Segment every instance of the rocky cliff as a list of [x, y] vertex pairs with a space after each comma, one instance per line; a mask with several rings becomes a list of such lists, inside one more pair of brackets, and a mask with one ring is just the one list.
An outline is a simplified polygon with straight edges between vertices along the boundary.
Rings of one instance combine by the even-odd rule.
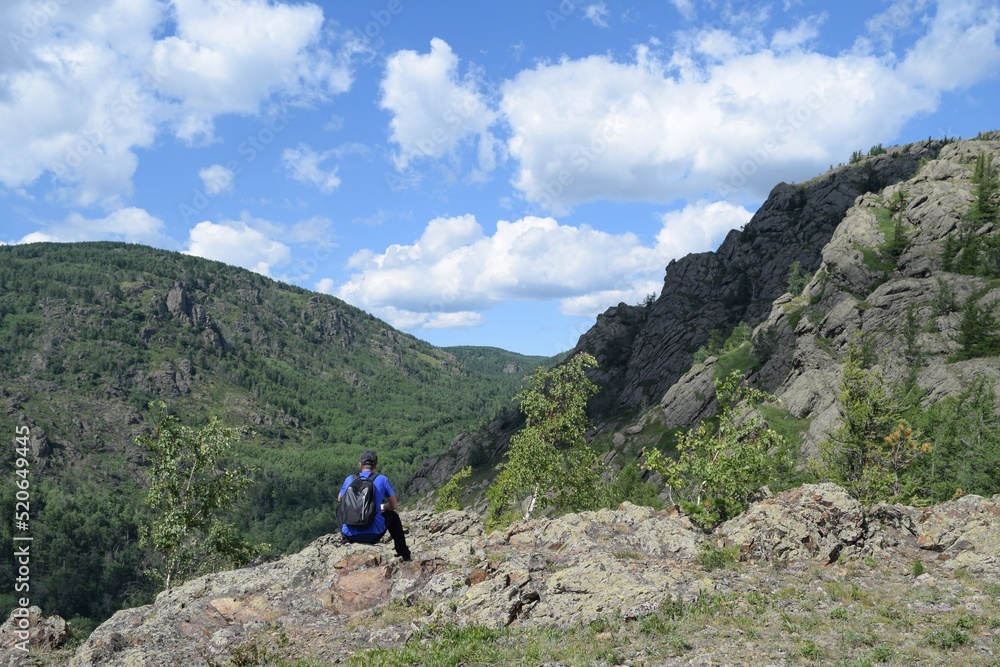
[[[73, 667], [162, 667], [199, 664], [236, 665], [279, 664], [279, 660], [305, 660], [309, 665], [341, 663], [363, 650], [389, 651], [414, 644], [426, 665], [435, 633], [463, 628], [504, 631], [509, 654], [496, 653], [496, 665], [519, 659], [538, 664], [515, 647], [546, 635], [568, 645], [581, 634], [589, 651], [600, 651], [611, 640], [599, 630], [611, 627], [620, 662], [545, 656], [548, 664], [781, 664], [801, 641], [796, 626], [808, 625], [813, 654], [849, 655], [852, 651], [845, 624], [849, 612], [861, 624], [888, 623], [908, 605], [937, 603], [954, 614], [906, 611], [908, 628], [884, 634], [897, 653], [924, 651], [923, 638], [960, 613], [971, 635], [958, 652], [948, 650], [954, 664], [993, 664], [1000, 652], [1000, 629], [988, 619], [1000, 609], [1000, 568], [1000, 498], [966, 497], [929, 508], [883, 505], [866, 510], [834, 484], [802, 486], [761, 501], [708, 536], [679, 514], [625, 504], [619, 508], [516, 523], [503, 533], [483, 534], [480, 519], [461, 511], [403, 513], [415, 559], [405, 563], [391, 556], [391, 545], [342, 545], [338, 536], [323, 536], [297, 554], [239, 570], [202, 577], [160, 594], [152, 605], [119, 611], [75, 651], [38, 647], [31, 658], [13, 649], [15, 627], [5, 627], [3, 664], [55, 664]], [[739, 642], [718, 633], [750, 616]], [[727, 568], [704, 556], [731, 553]], [[708, 617], [697, 616], [709, 602]]]
[[712, 330], [719, 330], [724, 338], [740, 320], [754, 326], [768, 317], [774, 300], [784, 294], [790, 266], [797, 260], [805, 271], [815, 272], [823, 260], [823, 251], [859, 196], [910, 178], [922, 163], [936, 158], [946, 142], [929, 141], [893, 149], [850, 166], [838, 167], [804, 184], [778, 184], [742, 231], [732, 230], [717, 251], [689, 255], [668, 265], [661, 293], [649, 309], [621, 304], [600, 315], [595, 326], [581, 337], [575, 350], [591, 352], [601, 364], [600, 385], [615, 395], [621, 408], [634, 411], [658, 403], [663, 394], [691, 367], [692, 353], [707, 341]]
[[[1000, 360], [994, 357], [955, 361], [962, 307], [973, 294], [987, 310], [1000, 299], [1000, 292], [986, 279], [946, 270], [942, 263], [945, 241], [963, 225], [973, 199], [972, 171], [978, 155], [993, 155], [1000, 165], [1000, 136], [991, 132], [972, 140], [929, 141], [891, 148], [800, 184], [779, 184], [744, 229], [731, 231], [717, 251], [687, 256], [668, 265], [662, 292], [653, 303], [637, 306], [622, 303], [605, 310], [573, 350], [591, 352], [601, 364], [593, 377], [602, 388], [590, 415], [600, 431], [612, 431], [614, 450], [635, 453], [659, 438], [649, 426], [683, 429], [715, 413], [713, 381], [721, 371], [717, 356], [692, 365], [693, 352], [707, 342], [714, 329], [724, 338], [741, 320], [753, 326], [753, 363], [745, 370], [750, 383], [776, 394], [789, 417], [809, 421], [803, 444], [807, 456], [838, 422], [841, 413], [837, 398], [846, 348], [856, 333], [865, 334], [878, 354], [877, 370], [892, 384], [914, 373], [926, 405], [962, 391], [974, 377], [983, 377], [996, 387], [1000, 381]], [[465, 465], [500, 461], [516, 421], [512, 418], [485, 431], [461, 436], [447, 451], [425, 462], [408, 493], [425, 495]], [[905, 241], [890, 262], [879, 255], [887, 239], [886, 221], [900, 223]], [[788, 294], [789, 270], [795, 261], [810, 279], [800, 293]], [[974, 230], [985, 237], [1000, 232], [992, 227]], [[906, 330], [919, 321], [921, 332]]]
[[[992, 356], [959, 360], [962, 308], [971, 299], [988, 312], [1000, 301], [1000, 290], [991, 279], [945, 269], [944, 247], [966, 223], [974, 197], [973, 168], [979, 155], [991, 156], [1000, 163], [1000, 141], [992, 134], [976, 140], [920, 144], [893, 149], [800, 186], [779, 185], [742, 234], [733, 231], [717, 252], [691, 256], [668, 266], [664, 290], [632, 344], [628, 365], [607, 370], [604, 380], [614, 384], [616, 373], [623, 383], [619, 401], [628, 405], [653, 404], [624, 436], [640, 432], [650, 421], [672, 428], [688, 426], [715, 412], [713, 380], [719, 373], [716, 356], [691, 366], [691, 350], [705, 342], [709, 330], [724, 328], [741, 319], [755, 326], [752, 345], [756, 361], [746, 373], [751, 383], [773, 392], [791, 417], [810, 420], [804, 444], [807, 455], [841, 419], [838, 395], [842, 367], [850, 341], [862, 333], [875, 353], [875, 368], [892, 385], [912, 377], [926, 405], [965, 390], [974, 378], [985, 378], [991, 386], [1000, 386], [1000, 359]], [[727, 305], [719, 298], [746, 274], [764, 298]], [[787, 268], [795, 258], [813, 275], [800, 294], [786, 292]], [[609, 324], [599, 319], [596, 327], [581, 338], [578, 349], [607, 350]], [[878, 190], [859, 192], [859, 174], [883, 174], [865, 184], [884, 183]], [[883, 256], [895, 227], [903, 239], [892, 259]], [[1000, 231], [987, 224], [972, 233], [984, 239]], [[792, 219], [793, 202], [806, 201], [802, 215]], [[604, 315], [613, 322], [627, 306], [619, 306]]]

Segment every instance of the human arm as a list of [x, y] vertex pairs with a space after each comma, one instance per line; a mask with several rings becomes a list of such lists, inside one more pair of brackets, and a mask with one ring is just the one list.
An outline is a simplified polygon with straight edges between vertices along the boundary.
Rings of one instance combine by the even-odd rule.
[[383, 502], [382, 507], [383, 510], [389, 510], [396, 511], [398, 508], [398, 501], [395, 495], [391, 495], [386, 497]]

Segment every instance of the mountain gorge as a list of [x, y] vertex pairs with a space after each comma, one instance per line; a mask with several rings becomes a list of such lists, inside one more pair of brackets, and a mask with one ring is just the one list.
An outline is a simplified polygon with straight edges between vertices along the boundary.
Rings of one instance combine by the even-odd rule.
[[[127, 244], [88, 243], [0, 246], [0, 431], [13, 437], [17, 428], [30, 428], [33, 525], [38, 546], [34, 572], [38, 603], [69, 618], [103, 618], [130, 599], [142, 599], [151, 590], [144, 576], [144, 555], [137, 545], [147, 453], [133, 439], [150, 428], [149, 402], [161, 399], [185, 424], [203, 425], [213, 416], [250, 431], [237, 453], [242, 462], [257, 469], [256, 482], [233, 517], [245, 534], [280, 551], [298, 548], [335, 527], [334, 511], [341, 480], [356, 468], [358, 452], [370, 447], [385, 455], [385, 471], [402, 484], [427, 457], [446, 448], [458, 433], [480, 427], [491, 414], [507, 411], [524, 375], [546, 360], [488, 348], [458, 348], [452, 353], [421, 342], [334, 298], [286, 285], [244, 270], [190, 256]], [[13, 580], [10, 528], [6, 523], [0, 583], [7, 609]], [[3, 507], [13, 512], [13, 487], [3, 492]], [[13, 471], [12, 456], [2, 462], [5, 472]]]
[[[887, 386], [905, 390], [914, 413], [950, 400], [968, 400], [970, 386], [985, 394], [1000, 381], [995, 310], [1000, 295], [997, 247], [1000, 242], [996, 192], [976, 183], [977, 161], [1000, 161], [1000, 134], [984, 133], [972, 140], [933, 140], [885, 149], [880, 146], [805, 183], [775, 185], [768, 199], [742, 230], [732, 230], [717, 251], [690, 255], [669, 264], [660, 297], [643, 305], [619, 304], [604, 311], [572, 352], [590, 352], [600, 363], [594, 377], [602, 389], [591, 405], [593, 439], [616, 469], [635, 463], [645, 446], [671, 451], [677, 433], [716, 413], [714, 381], [738, 370], [750, 384], [776, 395], [777, 403], [767, 408], [768, 422], [788, 437], [807, 459], [839, 423], [843, 412], [838, 398], [844, 364], [852, 344], [862, 344], [870, 352], [867, 364]], [[500, 457], [509, 434], [497, 429], [466, 436], [456, 447], [427, 461], [417, 475], [428, 489], [471, 461], [471, 443]]]
[[[994, 313], [1000, 298], [1000, 189], [994, 164], [1000, 165], [1000, 132], [965, 140], [933, 140], [872, 151], [803, 184], [778, 184], [744, 229], [731, 231], [717, 251], [687, 256], [668, 265], [660, 297], [642, 305], [619, 304], [605, 311], [574, 348], [599, 360], [589, 436], [614, 473], [634, 469], [648, 447], [674, 454], [677, 435], [716, 413], [715, 381], [734, 371], [777, 400], [759, 410], [792, 443], [803, 484], [789, 484], [707, 534], [676, 509], [654, 510], [623, 503], [615, 509], [519, 522], [503, 533], [484, 534], [475, 513], [433, 514], [434, 491], [466, 465], [475, 468], [463, 499], [475, 510], [518, 422], [506, 408], [527, 372], [554, 361], [481, 348], [435, 349], [333, 299], [193, 258], [120, 244], [0, 248], [0, 304], [3, 326], [0, 426], [9, 432], [29, 417], [37, 474], [99, 499], [104, 487], [139, 493], [143, 458], [130, 439], [145, 428], [145, 403], [161, 396], [197, 423], [214, 414], [254, 427], [255, 439], [240, 453], [263, 472], [240, 528], [300, 553], [241, 571], [200, 578], [138, 610], [121, 612], [84, 645], [71, 664], [165, 664], [176, 651], [236, 659], [249, 637], [294, 638], [283, 659], [351, 661], [345, 640], [372, 651], [413, 644], [437, 646], [434, 632], [467, 624], [555, 633], [577, 642], [581, 628], [615, 622], [635, 635], [636, 665], [682, 656], [691, 664], [717, 664], [691, 654], [745, 661], [766, 650], [771, 664], [854, 653], [873, 664], [877, 640], [851, 645], [841, 625], [806, 643], [817, 607], [831, 619], [911, 619], [900, 635], [895, 664], [940, 664], [936, 624], [979, 633], [962, 644], [961, 661], [996, 660], [998, 589], [982, 582], [995, 578], [1000, 468], [1000, 325]], [[909, 504], [863, 506], [839, 487], [807, 477], [817, 452], [845, 419], [844, 370], [857, 357], [865, 374], [926, 437], [929, 463]], [[411, 536], [423, 554], [413, 565], [388, 563], [385, 549], [340, 545], [332, 537], [305, 540], [329, 532], [331, 502], [359, 447], [391, 447], [397, 467], [387, 471], [406, 497]], [[694, 608], [709, 599], [732, 601], [740, 614], [769, 613], [756, 630], [738, 623], [718, 637]], [[690, 569], [704, 553], [722, 549], [753, 566], [718, 576]], [[684, 618], [699, 618], [697, 649], [672, 635]], [[62, 532], [89, 540], [53, 515], [43, 515], [54, 542]], [[741, 652], [722, 647], [755, 631], [769, 638]], [[673, 640], [646, 652], [646, 627]], [[127, 525], [107, 497], [98, 503], [116, 526]], [[818, 598], [786, 595], [788, 587], [827, 591]], [[123, 576], [107, 568], [100, 589]], [[52, 489], [52, 507], [73, 508]], [[118, 563], [139, 569], [136, 553]], [[285, 613], [298, 619], [279, 632]], [[920, 611], [939, 604], [949, 615]]]

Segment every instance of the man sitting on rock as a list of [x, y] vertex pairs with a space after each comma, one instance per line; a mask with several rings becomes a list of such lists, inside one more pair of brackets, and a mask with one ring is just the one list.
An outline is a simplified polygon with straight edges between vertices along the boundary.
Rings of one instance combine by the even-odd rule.
[[[375, 544], [381, 541], [387, 531], [392, 537], [396, 554], [404, 561], [411, 561], [411, 555], [407, 545], [401, 521], [397, 511], [398, 501], [387, 477], [376, 472], [378, 457], [374, 451], [366, 450], [360, 456], [360, 477], [364, 479], [372, 478], [375, 489], [375, 508], [376, 512], [373, 522], [367, 527], [355, 527], [342, 522], [342, 532], [345, 542]], [[356, 476], [352, 474], [345, 479], [337, 501], [342, 501], [346, 492]]]

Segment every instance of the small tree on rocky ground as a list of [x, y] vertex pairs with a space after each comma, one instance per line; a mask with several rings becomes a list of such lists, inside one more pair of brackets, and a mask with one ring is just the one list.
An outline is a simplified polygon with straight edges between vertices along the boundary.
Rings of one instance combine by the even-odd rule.
[[590, 423], [586, 414], [587, 401], [597, 392], [597, 386], [585, 375], [588, 370], [597, 367], [596, 359], [588, 353], [579, 353], [560, 365], [548, 370], [538, 369], [532, 379], [531, 387], [519, 393], [516, 397], [526, 418], [526, 426], [511, 438], [506, 462], [500, 465], [500, 473], [487, 491], [489, 502], [487, 527], [498, 527], [518, 518], [517, 508], [522, 501], [527, 501], [523, 518], [528, 519], [539, 504], [572, 511], [595, 508], [599, 505], [602, 465], [584, 437]]
[[461, 501], [460, 503], [462, 489], [461, 482], [470, 476], [472, 471], [471, 466], [466, 466], [456, 473], [444, 484], [438, 489], [437, 496], [434, 507], [434, 511], [439, 513], [449, 510], [456, 510], [461, 509]]
[[153, 431], [136, 438], [136, 443], [149, 452], [147, 504], [152, 511], [152, 519], [141, 527], [140, 544], [154, 548], [160, 562], [155, 572], [162, 578], [166, 589], [191, 576], [228, 567], [240, 567], [255, 558], [267, 545], [250, 546], [239, 535], [234, 526], [222, 520], [223, 513], [232, 507], [244, 490], [252, 483], [251, 470], [245, 467], [227, 467], [224, 460], [244, 433], [241, 429], [224, 426], [216, 417], [200, 429], [183, 426], [176, 417], [167, 413], [165, 403], [159, 402], [152, 404], [155, 424]]
[[644, 468], [660, 474], [666, 485], [672, 502], [676, 502], [700, 526], [709, 529], [744, 511], [760, 490], [787, 462], [782, 461], [786, 449], [783, 438], [767, 426], [763, 419], [754, 409], [757, 405], [774, 400], [774, 396], [748, 386], [737, 371], [715, 382], [718, 415], [715, 420], [706, 420], [679, 438], [677, 445], [679, 458], [673, 461], [656, 449], [643, 450]]
[[903, 409], [879, 371], [872, 368], [865, 351], [866, 346], [861, 338], [855, 337], [850, 344], [839, 395], [842, 416], [840, 424], [819, 447], [820, 458], [813, 464], [817, 475], [842, 486], [863, 504], [869, 505], [878, 501], [898, 499], [903, 490], [903, 474], [920, 454], [929, 451], [930, 443], [922, 443], [911, 427], [902, 419]]

